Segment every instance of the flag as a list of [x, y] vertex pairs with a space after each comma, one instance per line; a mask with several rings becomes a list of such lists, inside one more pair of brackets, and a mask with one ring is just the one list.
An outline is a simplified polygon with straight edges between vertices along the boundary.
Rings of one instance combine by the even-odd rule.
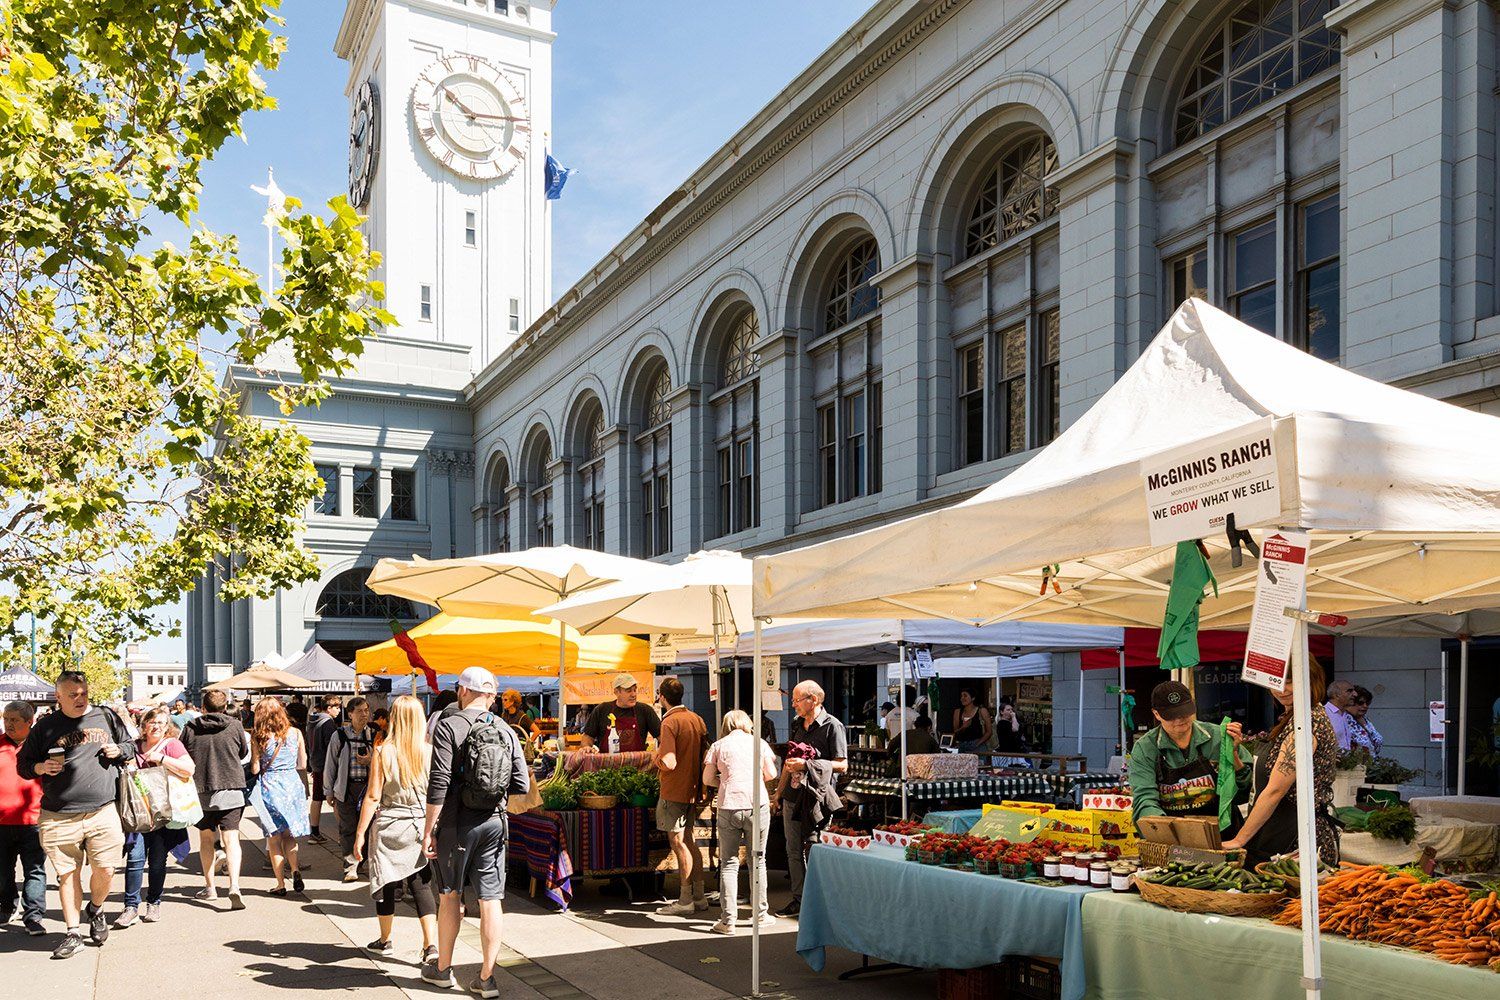
[[428, 665], [417, 647], [416, 643], [394, 618], [388, 621], [396, 644], [406, 655], [413, 669], [422, 671], [430, 690], [434, 693], [438, 693], [439, 687], [436, 671]]
[[1200, 663], [1197, 639], [1200, 603], [1203, 599], [1205, 586], [1211, 584], [1217, 597], [1217, 583], [1196, 540], [1177, 543], [1175, 563], [1163, 621], [1157, 654], [1163, 670], [1193, 667]]
[[1236, 773], [1237, 756], [1233, 740], [1227, 732], [1227, 727], [1231, 720], [1225, 716], [1221, 723], [1223, 734], [1218, 765], [1217, 786], [1219, 805], [1219, 826], [1221, 830], [1229, 829], [1235, 798], [1238, 792]]
[[277, 224], [277, 219], [285, 210], [286, 195], [279, 187], [274, 180], [274, 171], [268, 167], [268, 180], [266, 186], [251, 185], [251, 190], [267, 198], [267, 210], [262, 223], [269, 228], [275, 228]]
[[545, 162], [545, 191], [547, 200], [557, 200], [561, 198], [564, 187], [569, 177], [578, 170], [564, 167], [548, 151]]

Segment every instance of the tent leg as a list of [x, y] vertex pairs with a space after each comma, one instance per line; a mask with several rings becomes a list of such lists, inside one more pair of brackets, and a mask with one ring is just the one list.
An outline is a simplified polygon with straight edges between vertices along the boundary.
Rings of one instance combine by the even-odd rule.
[[[750, 996], [761, 997], [760, 958], [760, 936], [761, 884], [757, 876], [764, 854], [761, 842], [761, 807], [764, 800], [765, 786], [762, 780], [762, 712], [757, 704], [752, 714], [753, 734], [753, 750], [752, 773], [754, 777], [752, 793], [752, 826], [750, 846], [750, 888], [752, 931], [752, 947], [751, 962], [752, 988]], [[761, 651], [762, 621], [758, 617], [754, 623], [754, 687], [758, 703], [761, 687]]]
[[560, 621], [559, 626], [558, 671], [559, 688], [558, 693], [558, 748], [560, 753], [566, 752], [566, 714], [565, 681], [566, 640], [565, 635], [566, 625]]
[[900, 773], [902, 821], [908, 820], [908, 802], [906, 778], [907, 730], [905, 723], [905, 698], [907, 653], [906, 644], [903, 640], [898, 645], [900, 664], [900, 678], [898, 686], [898, 702], [902, 727], [900, 734], [899, 763]]
[[719, 594], [714, 590], [711, 597], [713, 604], [713, 646], [715, 653], [709, 664], [709, 671], [714, 675], [709, 678], [710, 686], [714, 693], [715, 720], [714, 739], [721, 732], [724, 712], [723, 706], [722, 673], [719, 669], [719, 665], [722, 661], [722, 652], [719, 648], [721, 631]]
[[1457, 794], [1461, 796], [1465, 794], [1468, 727], [1468, 689], [1470, 637], [1462, 634], [1460, 641], [1459, 708], [1458, 714]]
[[[1126, 694], [1126, 673], [1125, 650], [1122, 646], [1119, 650], [1118, 682], [1119, 692], [1119, 704], [1120, 744], [1122, 760], [1128, 757], [1129, 749], [1127, 744], [1128, 734], [1127, 724], [1124, 715], [1124, 701]], [[1128, 763], [1125, 769], [1128, 770]]]
[[[1298, 853], [1304, 867], [1315, 862], [1317, 856], [1313, 769], [1312, 706], [1310, 689], [1308, 634], [1306, 622], [1298, 621], [1293, 641], [1294, 674], [1293, 683], [1294, 743], [1296, 762], [1296, 798], [1298, 829]], [[1301, 886], [1303, 953], [1303, 984], [1308, 1000], [1320, 1000], [1322, 983], [1317, 883], [1315, 879], [1302, 879]]]
[[[1441, 651], [1441, 698], [1445, 708], [1445, 727], [1451, 726], [1454, 715], [1452, 706], [1449, 699], [1448, 683], [1449, 655], [1446, 649]], [[1445, 729], [1442, 751], [1443, 794], [1448, 796], [1450, 788], [1448, 778], [1449, 732]], [[1461, 764], [1458, 770], [1462, 771]]]
[[1084, 673], [1080, 657], [1078, 675], [1078, 711], [1076, 745], [1075, 754], [1083, 755], [1083, 722], [1085, 701], [1084, 696]]

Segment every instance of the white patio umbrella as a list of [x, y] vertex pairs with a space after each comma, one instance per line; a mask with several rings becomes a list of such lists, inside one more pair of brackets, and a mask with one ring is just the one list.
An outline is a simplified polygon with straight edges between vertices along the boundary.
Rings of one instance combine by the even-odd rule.
[[[1251, 621], [1259, 565], [1233, 566], [1222, 517], [1240, 509], [1237, 528], [1301, 528], [1309, 534], [1305, 609], [1352, 616], [1386, 616], [1500, 606], [1500, 420], [1362, 377], [1276, 341], [1199, 300], [1189, 300], [1098, 403], [1023, 467], [961, 504], [832, 541], [755, 560], [754, 614], [877, 617], [898, 613], [973, 622], [1020, 620], [1151, 626], [1162, 620], [1176, 546], [1153, 541], [1152, 523], [1195, 510], [1219, 589], [1202, 604], [1203, 628], [1239, 626]], [[1306, 626], [1298, 624], [1293, 660], [1299, 847], [1305, 857], [1315, 851]], [[1320, 995], [1321, 967], [1315, 883], [1303, 880], [1304, 976], [1310, 998]], [[1253, 450], [1274, 459], [1274, 473], [1252, 484], [1280, 483], [1274, 504], [1255, 504], [1247, 483], [1218, 473], [1240, 467]], [[1193, 482], [1227, 484], [1223, 497], [1196, 493], [1191, 508], [1148, 499]]]
[[[658, 563], [570, 546], [536, 547], [518, 552], [436, 560], [414, 557], [410, 560], [382, 559], [371, 573], [367, 585], [376, 593], [394, 595], [437, 607], [453, 616], [510, 618], [626, 578], [639, 577], [661, 569]], [[566, 727], [565, 664], [566, 625], [559, 621], [559, 736]]]

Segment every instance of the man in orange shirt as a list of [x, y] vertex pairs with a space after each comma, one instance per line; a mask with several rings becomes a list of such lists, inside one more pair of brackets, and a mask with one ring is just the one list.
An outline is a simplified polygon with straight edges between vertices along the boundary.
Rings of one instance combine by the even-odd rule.
[[16, 701], [4, 706], [3, 733], [0, 737], [0, 924], [8, 923], [15, 916], [17, 896], [14, 874], [19, 859], [23, 878], [21, 897], [24, 925], [29, 935], [38, 936], [44, 933], [46, 875], [44, 852], [40, 843], [37, 829], [42, 791], [40, 781], [21, 778], [17, 772], [17, 752], [30, 733], [35, 712], [34, 707], [26, 702]]
[[680, 879], [679, 901], [658, 908], [657, 913], [664, 915], [687, 915], [707, 910], [704, 883], [704, 859], [693, 835], [695, 818], [702, 798], [702, 774], [707, 731], [704, 720], [682, 705], [684, 689], [680, 679], [668, 677], [660, 681], [658, 697], [663, 709], [660, 739], [655, 758], [661, 785], [656, 817], [658, 828], [667, 834], [670, 848], [677, 861]]

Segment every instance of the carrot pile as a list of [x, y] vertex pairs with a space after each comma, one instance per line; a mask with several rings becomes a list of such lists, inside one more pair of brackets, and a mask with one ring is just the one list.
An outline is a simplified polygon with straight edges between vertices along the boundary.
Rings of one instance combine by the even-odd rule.
[[[1431, 880], [1405, 871], [1371, 866], [1349, 868], [1319, 883], [1319, 913], [1321, 930], [1356, 939], [1399, 946], [1430, 953], [1450, 963], [1489, 967], [1500, 972], [1500, 900], [1494, 890], [1483, 896], [1447, 880]], [[1274, 920], [1280, 925], [1301, 926], [1301, 901], [1295, 898]]]

